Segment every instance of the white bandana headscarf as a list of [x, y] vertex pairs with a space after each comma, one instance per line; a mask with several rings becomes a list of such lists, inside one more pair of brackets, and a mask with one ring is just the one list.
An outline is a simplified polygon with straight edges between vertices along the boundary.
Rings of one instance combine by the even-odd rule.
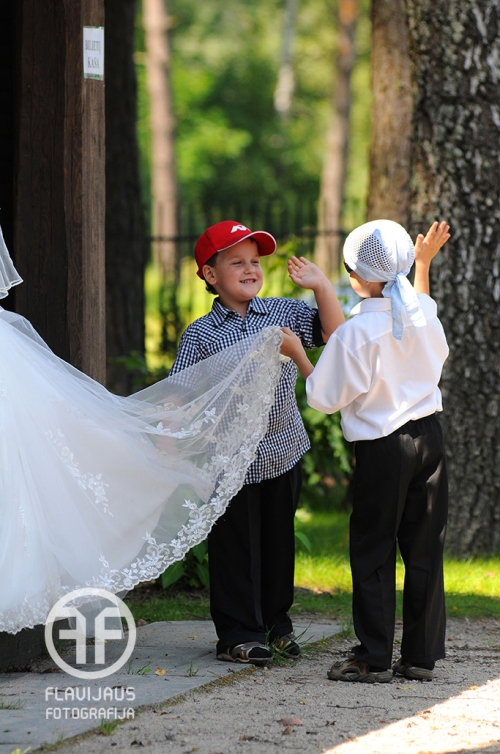
[[412, 325], [419, 327], [427, 325], [414, 288], [406, 278], [414, 261], [414, 246], [410, 236], [404, 228], [396, 222], [388, 220], [375, 220], [362, 225], [350, 233], [344, 244], [343, 253], [346, 264], [363, 279], [369, 282], [387, 282], [382, 292], [384, 297], [390, 298], [392, 310], [392, 335], [401, 341], [403, 332], [403, 324], [402, 311], [406, 311]]
[[2, 231], [0, 227], [0, 299], [5, 298], [8, 294], [9, 289], [13, 286], [23, 282], [13, 264], [4, 240]]

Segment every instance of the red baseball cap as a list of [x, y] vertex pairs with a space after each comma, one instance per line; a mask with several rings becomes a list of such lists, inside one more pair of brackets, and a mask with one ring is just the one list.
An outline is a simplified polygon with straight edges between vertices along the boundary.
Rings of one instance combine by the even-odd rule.
[[206, 229], [196, 242], [194, 255], [198, 266], [197, 275], [203, 279], [202, 268], [215, 253], [228, 249], [244, 239], [252, 237], [257, 241], [259, 255], [264, 256], [272, 254], [276, 248], [276, 242], [273, 236], [265, 231], [252, 231], [242, 224], [231, 220], [226, 220], [215, 224]]

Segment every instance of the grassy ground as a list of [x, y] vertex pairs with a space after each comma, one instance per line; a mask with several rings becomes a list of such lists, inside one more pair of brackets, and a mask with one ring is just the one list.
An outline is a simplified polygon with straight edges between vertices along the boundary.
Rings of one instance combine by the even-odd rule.
[[[299, 511], [298, 528], [310, 539], [312, 550], [310, 554], [299, 543], [296, 559], [296, 598], [291, 612], [297, 615], [308, 614], [348, 621], [350, 613], [351, 585], [348, 550], [348, 513], [316, 513], [312, 515], [304, 511]], [[462, 617], [500, 617], [500, 557], [460, 561], [450, 558], [445, 558], [445, 582], [448, 615]], [[154, 583], [134, 590], [127, 599], [136, 620], [142, 619], [147, 621], [201, 619], [209, 619], [209, 600], [207, 592], [176, 592], [175, 588], [160, 590]], [[397, 615], [401, 616], [401, 609], [404, 566], [398, 557], [396, 578], [397, 590]]]

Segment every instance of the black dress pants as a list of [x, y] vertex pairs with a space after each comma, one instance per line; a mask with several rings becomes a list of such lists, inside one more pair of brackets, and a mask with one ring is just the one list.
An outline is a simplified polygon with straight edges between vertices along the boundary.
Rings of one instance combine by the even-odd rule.
[[403, 660], [417, 666], [421, 663], [431, 663], [445, 656], [445, 611], [443, 573], [443, 553], [448, 503], [447, 475], [441, 427], [435, 414], [406, 424], [385, 438], [357, 442], [355, 448], [356, 461], [353, 509], [350, 524], [350, 552], [353, 583], [353, 624], [361, 646], [355, 648], [356, 658], [376, 667], [389, 668], [392, 660], [395, 613], [395, 584], [396, 542], [398, 542], [405, 569], [403, 605], [403, 635], [401, 653]]
[[219, 518], [208, 537], [210, 588], [210, 607], [218, 638], [217, 653], [242, 642], [272, 640], [292, 631], [292, 624], [288, 614], [294, 595], [294, 517], [299, 500], [302, 478], [302, 468], [300, 460], [291, 470], [275, 478], [256, 484], [246, 484], [231, 501], [224, 515]]

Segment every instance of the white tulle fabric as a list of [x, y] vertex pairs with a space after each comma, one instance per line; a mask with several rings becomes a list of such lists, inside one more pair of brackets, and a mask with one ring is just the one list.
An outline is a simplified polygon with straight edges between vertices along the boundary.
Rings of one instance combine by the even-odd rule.
[[241, 486], [266, 427], [280, 373], [279, 348], [282, 337], [278, 328], [269, 328], [176, 375], [130, 397], [117, 397], [55, 356], [23, 317], [0, 310], [0, 631], [15, 632], [44, 622], [51, 607], [63, 594], [78, 587], [95, 586], [119, 593], [160, 575], [168, 565], [182, 558], [191, 547], [203, 540]]
[[5, 243], [1, 227], [0, 228], [0, 299], [5, 298], [8, 294], [8, 292], [12, 286], [19, 284], [23, 282], [13, 264]]

